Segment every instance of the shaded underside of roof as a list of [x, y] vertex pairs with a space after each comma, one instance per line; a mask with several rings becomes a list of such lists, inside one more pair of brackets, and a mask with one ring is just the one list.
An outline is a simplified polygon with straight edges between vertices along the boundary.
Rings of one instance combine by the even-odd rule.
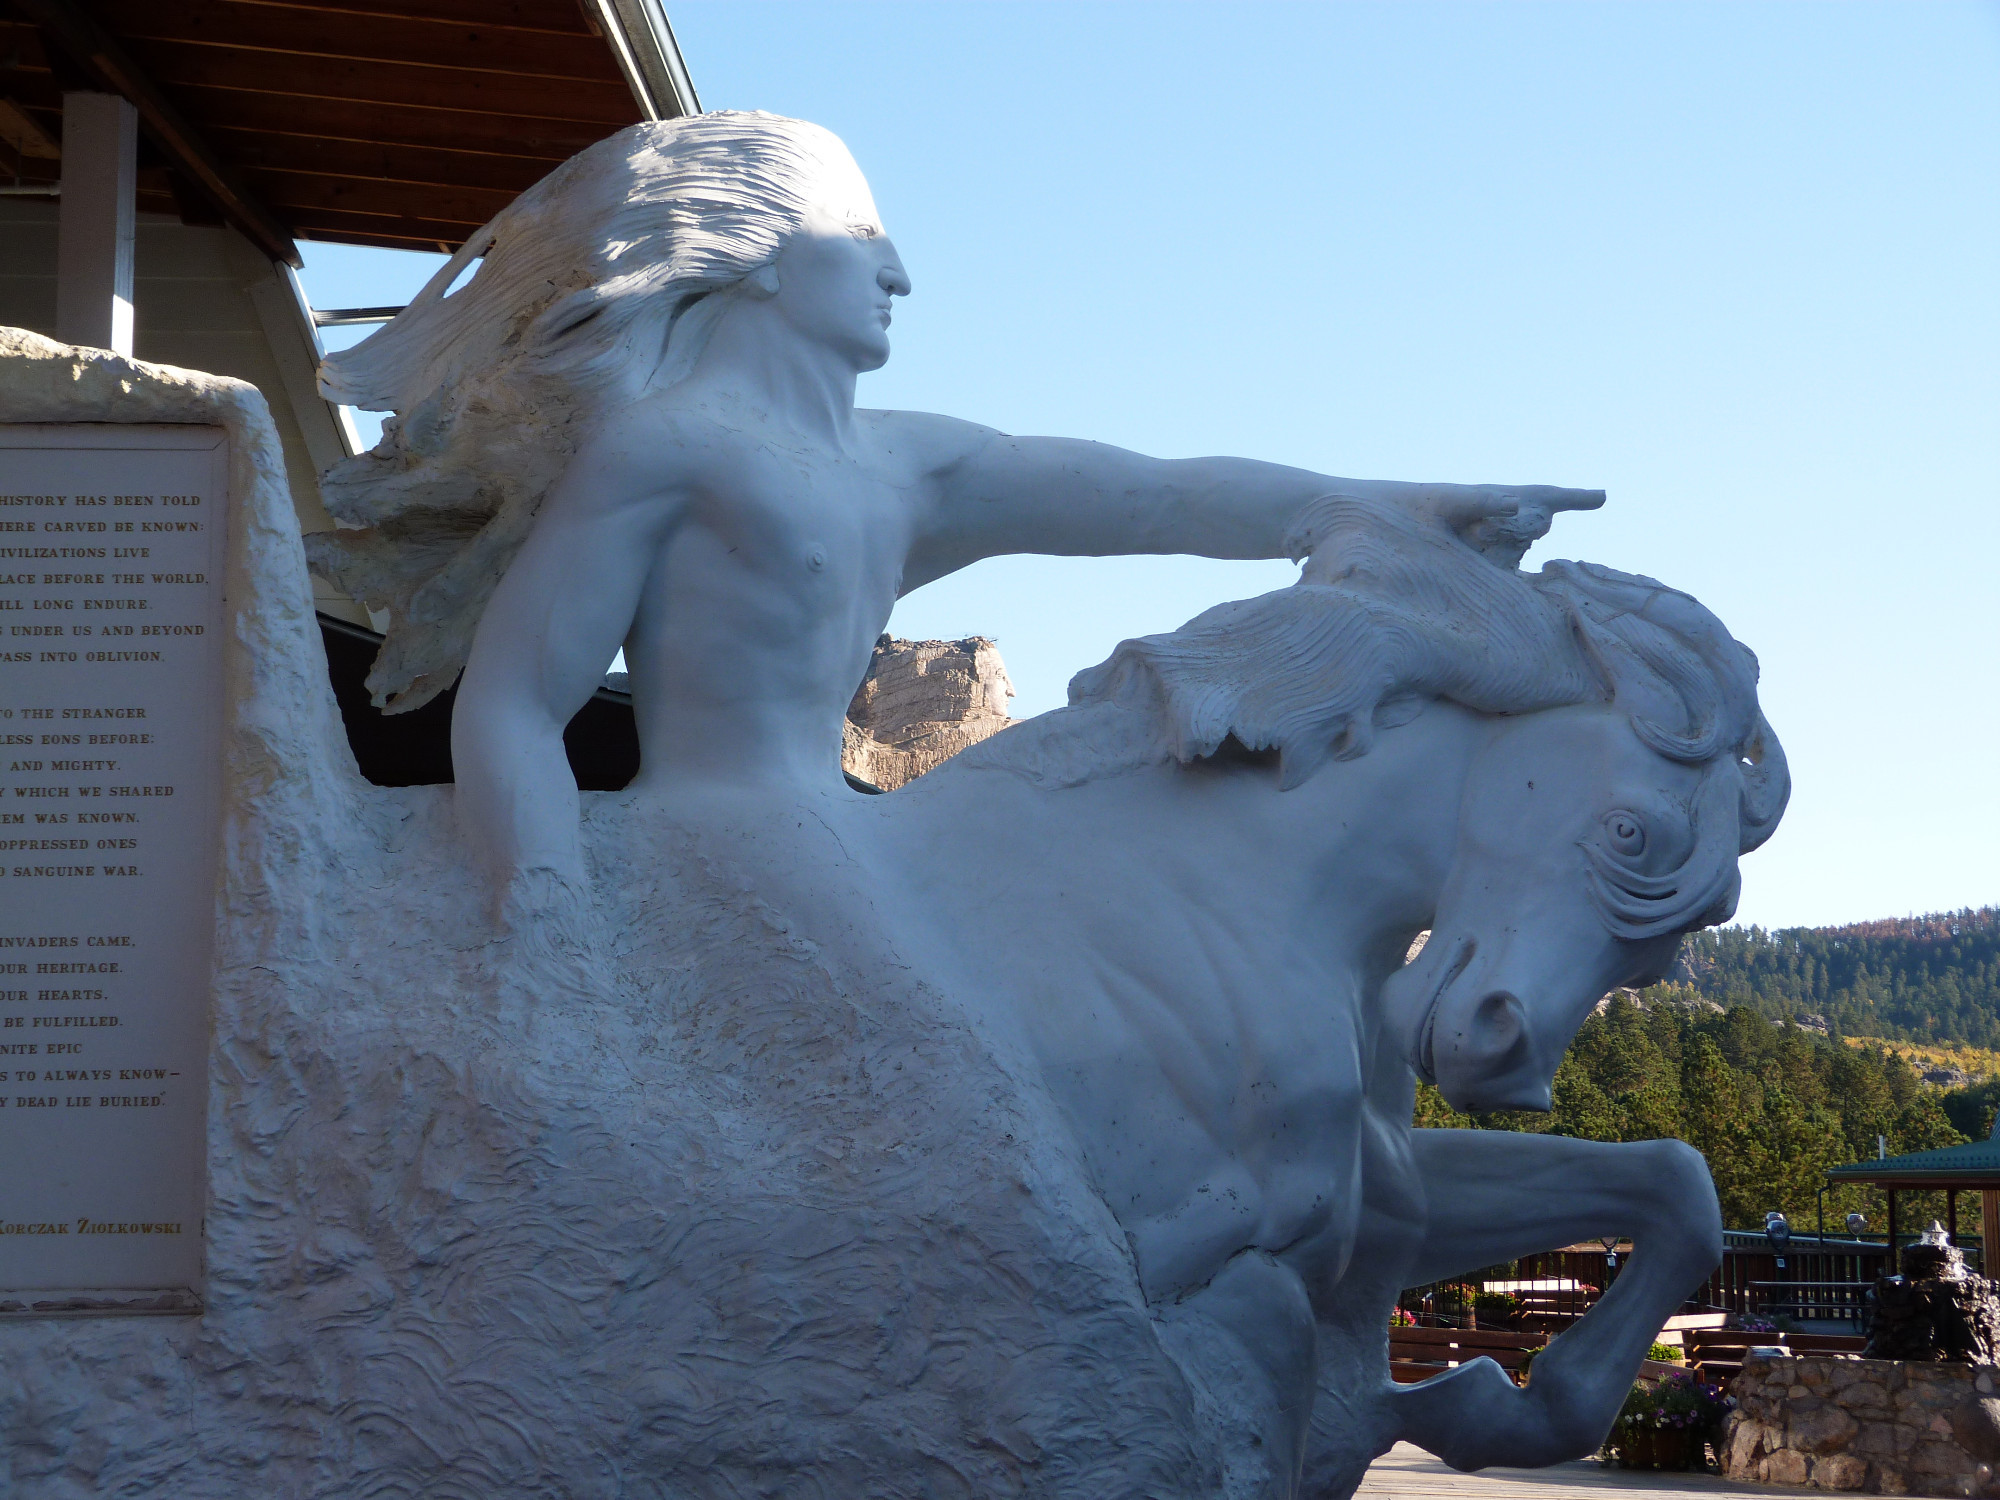
[[[260, 0], [72, 0], [67, 9], [85, 14], [111, 38], [274, 218], [298, 237], [404, 248], [454, 249], [513, 198], [566, 158], [625, 126], [675, 109], [642, 106], [601, 7], [592, 0], [340, 0], [339, 4]], [[0, 0], [0, 101], [0, 182], [53, 182], [58, 178], [63, 89], [92, 87], [60, 39], [30, 21], [31, 6]], [[218, 210], [154, 142], [142, 142], [139, 208], [213, 223]]]
[[2000, 1190], [2000, 1141], [1980, 1140], [1956, 1146], [1843, 1165], [1829, 1170], [1827, 1176], [1836, 1180], [1871, 1182], [1889, 1186], [1955, 1187]]

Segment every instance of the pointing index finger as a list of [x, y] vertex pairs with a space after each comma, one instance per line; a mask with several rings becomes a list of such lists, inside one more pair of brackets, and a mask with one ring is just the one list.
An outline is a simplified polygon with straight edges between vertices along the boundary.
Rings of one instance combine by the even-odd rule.
[[1591, 510], [1599, 508], [1606, 503], [1606, 491], [1599, 489], [1584, 489], [1550, 486], [1530, 486], [1516, 492], [1522, 499], [1540, 503], [1555, 511], [1578, 510]]

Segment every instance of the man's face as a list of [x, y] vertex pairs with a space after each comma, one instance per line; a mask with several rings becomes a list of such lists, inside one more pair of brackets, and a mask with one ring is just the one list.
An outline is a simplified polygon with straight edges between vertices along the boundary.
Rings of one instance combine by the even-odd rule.
[[888, 360], [892, 297], [908, 294], [911, 284], [894, 247], [876, 219], [872, 202], [813, 211], [802, 229], [788, 241], [775, 262], [779, 288], [773, 301], [783, 320], [800, 335], [837, 353], [858, 371], [877, 370]]

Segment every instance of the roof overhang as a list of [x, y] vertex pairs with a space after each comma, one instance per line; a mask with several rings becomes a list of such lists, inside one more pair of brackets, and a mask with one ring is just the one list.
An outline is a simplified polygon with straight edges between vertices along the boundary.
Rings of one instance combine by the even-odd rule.
[[1965, 1190], [2000, 1191], [2000, 1169], [1977, 1173], [1859, 1172], [1844, 1168], [1834, 1168], [1825, 1174], [1834, 1183], [1861, 1183], [1902, 1190]]
[[202, 222], [228, 221], [276, 259], [296, 261], [293, 238], [450, 251], [561, 161], [628, 124], [696, 112], [699, 105], [660, 0], [94, 0], [0, 0], [0, 112], [0, 182], [30, 189], [60, 181], [61, 93], [76, 88], [121, 93], [138, 108], [144, 137], [138, 208]]

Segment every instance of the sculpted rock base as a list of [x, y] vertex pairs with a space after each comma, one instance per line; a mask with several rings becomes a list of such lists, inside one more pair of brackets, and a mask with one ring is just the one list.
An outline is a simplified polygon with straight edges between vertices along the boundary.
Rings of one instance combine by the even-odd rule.
[[211, 1076], [207, 1307], [201, 1318], [0, 1321], [0, 1414], [7, 1492], [28, 1497], [408, 1494], [490, 1496], [1257, 1494], [1269, 1473], [1224, 1482], [1216, 1429], [1234, 1418], [1227, 1370], [1198, 1396], [1139, 1292], [1128, 1247], [1036, 1096], [957, 1009], [799, 909], [759, 869], [755, 828], [720, 838], [649, 820], [616, 794], [586, 799], [585, 843], [612, 904], [591, 917], [564, 891], [516, 891], [517, 935], [501, 936], [464, 867], [445, 788], [376, 789], [356, 774], [329, 691], [278, 445], [256, 391], [237, 382], [140, 364], [0, 332], [0, 416], [12, 421], [202, 421], [226, 426], [234, 446], [229, 725]]

